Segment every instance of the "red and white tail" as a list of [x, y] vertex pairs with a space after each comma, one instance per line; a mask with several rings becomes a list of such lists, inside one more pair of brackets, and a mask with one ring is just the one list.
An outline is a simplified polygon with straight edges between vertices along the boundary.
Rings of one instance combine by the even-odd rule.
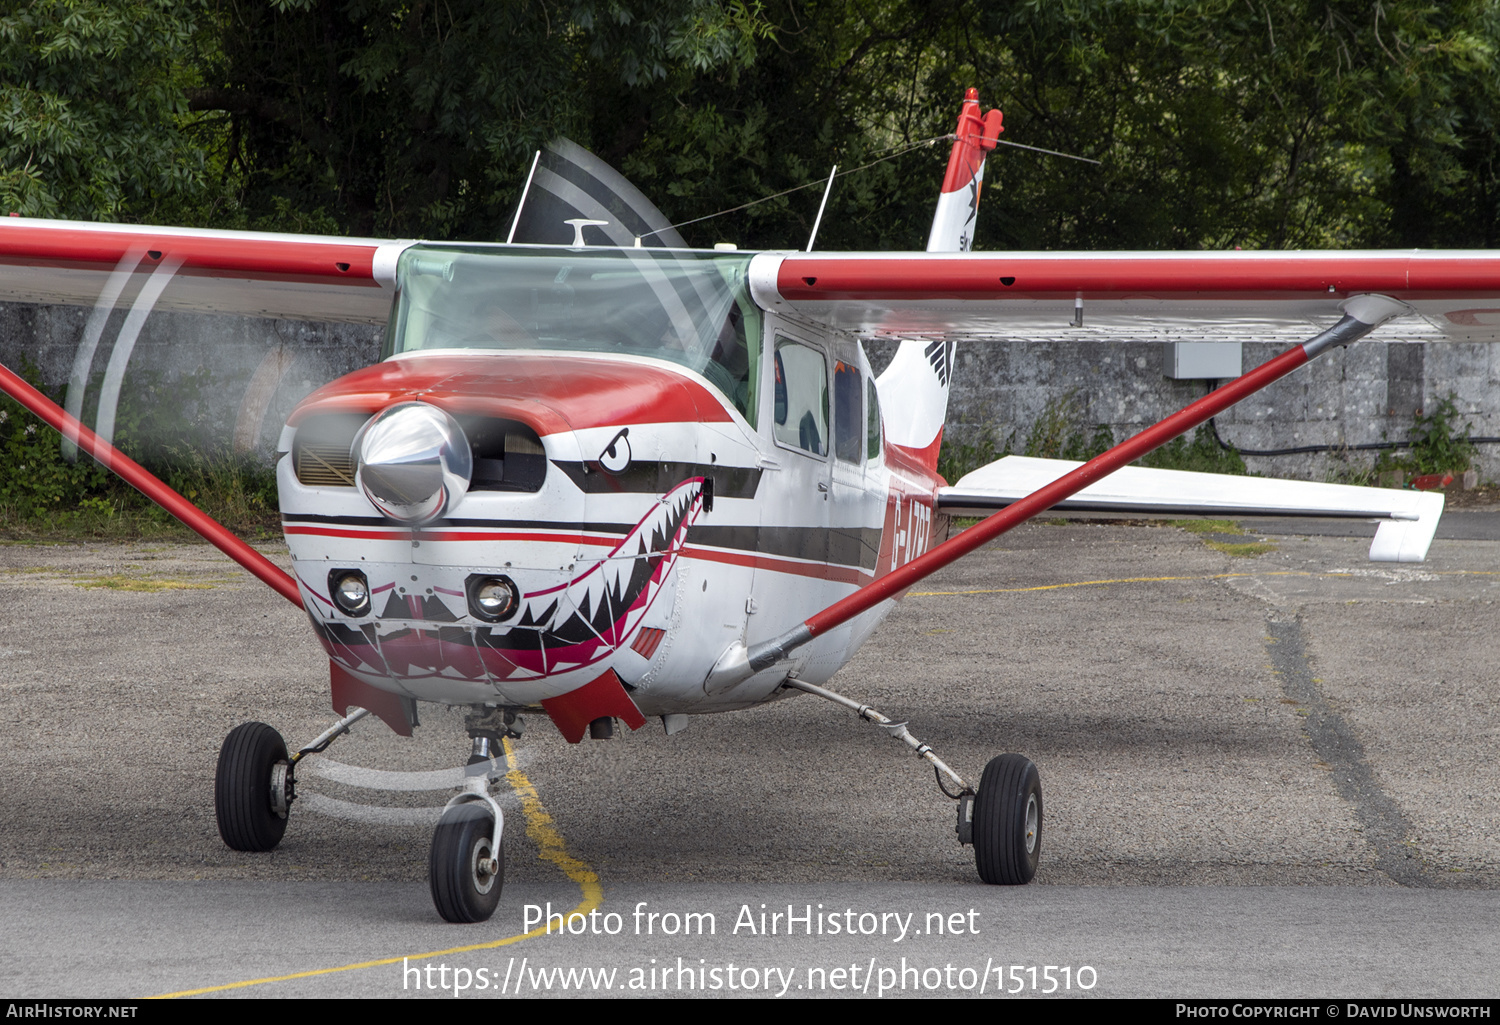
[[1003, 115], [999, 109], [993, 109], [981, 116], [977, 90], [971, 87], [966, 93], [957, 124], [954, 141], [927, 245], [927, 252], [967, 252], [972, 249], [986, 153], [994, 149], [999, 135], [1003, 130]]
[[[904, 340], [884, 373], [877, 379], [888, 441], [903, 448], [925, 466], [936, 468], [953, 367], [954, 349], [953, 342]], [[928, 243], [927, 252], [968, 252], [972, 247], [985, 154], [995, 148], [998, 136], [1003, 130], [1001, 112], [997, 109], [980, 116], [977, 89], [970, 88], [966, 93]]]

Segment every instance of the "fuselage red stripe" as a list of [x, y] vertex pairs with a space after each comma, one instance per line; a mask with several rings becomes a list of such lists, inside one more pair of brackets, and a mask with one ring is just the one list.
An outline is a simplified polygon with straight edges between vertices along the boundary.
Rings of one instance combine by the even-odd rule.
[[[864, 584], [874, 580], [874, 575], [852, 567], [810, 562], [800, 562], [750, 553], [737, 553], [686, 545], [683, 554], [688, 558], [852, 584]], [[611, 547], [619, 543], [619, 538], [601, 538], [567, 534], [508, 533], [490, 532], [455, 532], [424, 535], [425, 540], [440, 541], [477, 540], [512, 541], [544, 541], [574, 543]], [[306, 534], [350, 539], [403, 541], [409, 539], [409, 533], [367, 531], [338, 528], [284, 525], [284, 532], [290, 534]]]
[[[478, 531], [437, 531], [422, 533], [422, 539], [432, 541], [537, 541], [612, 547], [619, 545], [620, 537], [598, 537], [567, 533], [531, 533]], [[287, 524], [283, 526], [283, 533], [334, 537], [349, 539], [406, 541], [410, 539], [410, 532], [405, 530], [380, 531], [332, 527], [303, 526]]]

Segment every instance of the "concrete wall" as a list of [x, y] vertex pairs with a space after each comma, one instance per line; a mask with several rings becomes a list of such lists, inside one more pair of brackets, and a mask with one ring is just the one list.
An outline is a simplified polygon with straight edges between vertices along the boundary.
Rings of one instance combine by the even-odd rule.
[[[1327, 354], [1217, 418], [1221, 438], [1238, 447], [1263, 450], [1316, 445], [1348, 445], [1409, 438], [1414, 415], [1453, 393], [1456, 406], [1476, 436], [1500, 436], [1500, 347], [1477, 343], [1414, 344], [1367, 341]], [[987, 435], [1002, 443], [1013, 434], [1018, 452], [1045, 408], [1071, 400], [1086, 434], [1098, 424], [1109, 424], [1117, 442], [1207, 393], [1208, 381], [1175, 381], [1164, 376], [1167, 358], [1164, 343], [1054, 342], [959, 343], [946, 437], [972, 443]], [[1321, 480], [1373, 463], [1376, 452], [1350, 452], [1337, 457], [1323, 454], [1246, 458], [1249, 469], [1266, 475]], [[1285, 350], [1285, 344], [1244, 344], [1243, 369], [1250, 370]], [[1483, 479], [1500, 476], [1500, 445], [1481, 446], [1479, 466]], [[889, 359], [895, 343], [875, 343], [868, 348], [877, 372]]]
[[[377, 360], [382, 328], [177, 313], [155, 313], [147, 320], [129, 360], [124, 396], [152, 394], [150, 401], [182, 403], [181, 415], [193, 421], [203, 446], [229, 446], [237, 433], [263, 455], [272, 452], [281, 423], [299, 400], [320, 384]], [[1405, 439], [1415, 414], [1452, 393], [1475, 435], [1500, 436], [1500, 347], [1466, 343], [1394, 344], [1369, 341], [1327, 355], [1218, 418], [1221, 436], [1239, 447], [1261, 449]], [[959, 344], [947, 437], [970, 443], [988, 435], [1002, 443], [1013, 434], [1018, 451], [1044, 410], [1071, 401], [1084, 432], [1107, 423], [1118, 440], [1205, 394], [1206, 382], [1168, 380], [1164, 344], [1076, 341]], [[89, 311], [76, 307], [0, 304], [0, 362], [17, 369], [23, 355], [39, 367], [44, 382], [55, 389], [67, 381]], [[1374, 461], [1374, 452], [1248, 458], [1251, 469], [1270, 475], [1319, 479]], [[93, 364], [93, 377], [102, 377], [125, 313], [117, 310], [105, 327]], [[1246, 343], [1242, 363], [1248, 370], [1281, 351], [1285, 345]], [[1483, 446], [1479, 468], [1484, 478], [1500, 477], [1500, 446]], [[191, 377], [214, 382], [214, 391], [184, 400], [194, 389], [173, 389], [173, 383]], [[877, 372], [888, 362], [895, 343], [875, 342], [868, 347]]]
[[[179, 416], [190, 424], [193, 443], [208, 448], [233, 447], [238, 433], [239, 448], [270, 457], [285, 419], [298, 402], [320, 384], [377, 360], [383, 329], [378, 327], [180, 313], [158, 312], [148, 317], [129, 355], [120, 399], [122, 411], [130, 404], [167, 408], [144, 410], [165, 420]], [[0, 362], [18, 371], [24, 359], [37, 367], [44, 385], [58, 395], [69, 378], [90, 311], [82, 307], [0, 304]], [[92, 411], [127, 311], [117, 309], [107, 322], [93, 360], [85, 422], [94, 425]]]

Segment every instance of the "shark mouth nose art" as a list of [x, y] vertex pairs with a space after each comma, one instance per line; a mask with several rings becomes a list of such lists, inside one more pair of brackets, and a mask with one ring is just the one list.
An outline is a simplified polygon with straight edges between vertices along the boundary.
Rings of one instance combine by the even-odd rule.
[[[659, 595], [683, 551], [688, 532], [703, 510], [704, 478], [695, 476], [673, 487], [605, 556], [590, 561], [565, 583], [523, 593], [518, 610], [504, 624], [464, 624], [449, 605], [435, 595], [418, 600], [390, 594], [378, 622], [356, 623], [312, 619], [331, 658], [352, 671], [410, 680], [444, 678], [494, 682], [534, 680], [590, 667], [624, 648]], [[395, 589], [392, 583], [371, 587], [372, 594]], [[389, 624], [405, 620], [413, 623], [390, 631]]]

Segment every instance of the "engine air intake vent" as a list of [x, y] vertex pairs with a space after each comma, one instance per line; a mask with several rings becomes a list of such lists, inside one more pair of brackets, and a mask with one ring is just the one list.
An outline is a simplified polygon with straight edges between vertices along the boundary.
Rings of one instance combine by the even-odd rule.
[[530, 427], [517, 421], [475, 416], [458, 416], [459, 421], [469, 439], [474, 463], [471, 491], [516, 491], [533, 493], [540, 490], [546, 475], [547, 459], [539, 437]]
[[308, 487], [354, 487], [356, 466], [350, 449], [354, 438], [369, 417], [363, 414], [311, 417], [298, 427], [294, 440], [292, 454], [294, 471], [299, 482]]
[[[547, 457], [538, 435], [529, 427], [517, 421], [461, 414], [457, 418], [470, 443], [473, 459], [472, 491], [514, 491], [534, 493], [541, 489], [547, 473]], [[308, 487], [355, 487], [356, 462], [351, 449], [354, 438], [370, 417], [364, 414], [335, 414], [307, 418], [297, 429], [292, 449], [293, 467], [298, 481]]]

